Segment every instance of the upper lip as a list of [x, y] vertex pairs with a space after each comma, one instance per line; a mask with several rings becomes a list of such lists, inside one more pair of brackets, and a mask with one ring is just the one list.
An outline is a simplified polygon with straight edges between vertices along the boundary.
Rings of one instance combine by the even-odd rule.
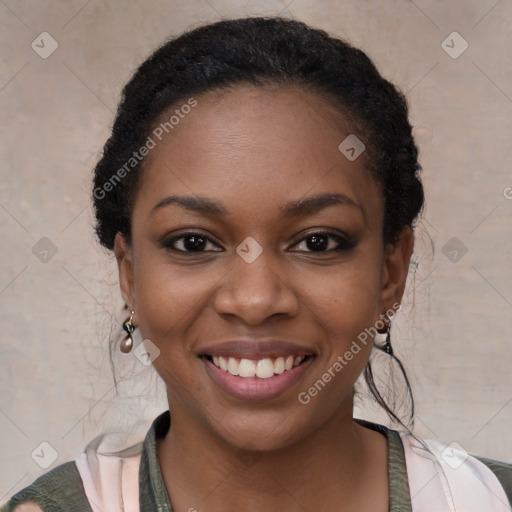
[[307, 347], [294, 343], [277, 339], [238, 339], [213, 343], [213, 342], [199, 349], [199, 355], [203, 356], [206, 355], [219, 357], [223, 356], [258, 360], [266, 357], [271, 358], [285, 356], [300, 356], [313, 355], [314, 351]]

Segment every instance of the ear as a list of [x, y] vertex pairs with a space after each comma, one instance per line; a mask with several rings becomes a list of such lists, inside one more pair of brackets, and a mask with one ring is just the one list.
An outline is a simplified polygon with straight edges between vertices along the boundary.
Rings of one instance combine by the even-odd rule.
[[382, 278], [381, 301], [382, 309], [389, 309], [393, 304], [401, 302], [409, 270], [409, 265], [414, 246], [414, 236], [410, 226], [405, 226], [401, 231], [396, 242], [387, 244], [384, 257], [383, 266]]
[[133, 279], [133, 256], [131, 247], [129, 246], [121, 232], [117, 232], [114, 244], [114, 251], [118, 266], [120, 287], [122, 295], [129, 309], [134, 309], [135, 306], [133, 288], [134, 290]]

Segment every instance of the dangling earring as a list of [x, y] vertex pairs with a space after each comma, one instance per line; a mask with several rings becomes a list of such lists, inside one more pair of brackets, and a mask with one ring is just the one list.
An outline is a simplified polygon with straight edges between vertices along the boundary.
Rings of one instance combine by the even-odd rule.
[[131, 310], [131, 314], [129, 318], [122, 324], [123, 330], [127, 333], [127, 337], [122, 340], [120, 344], [120, 350], [124, 353], [128, 353], [132, 350], [133, 346], [133, 339], [132, 335], [135, 329], [135, 327], [132, 322], [134, 314], [134, 310]]
[[394, 353], [393, 350], [391, 343], [390, 330], [391, 332], [391, 318], [387, 317], [389, 321], [388, 328], [386, 335], [385, 345], [384, 346], [383, 350], [392, 357]]
[[384, 346], [382, 350], [391, 356], [394, 354], [393, 349], [391, 343], [391, 335], [390, 337], [392, 319], [394, 318], [394, 315], [390, 318], [386, 311], [385, 316], [385, 317], [388, 322], [388, 328], [386, 334], [386, 338]]
[[391, 357], [394, 353], [391, 343], [391, 335], [390, 337], [391, 325], [392, 319], [394, 318], [394, 314], [391, 318], [386, 312], [381, 315], [386, 319], [388, 326], [387, 331], [383, 332], [378, 332], [375, 336], [375, 341], [378, 341], [377, 348], [390, 355]]

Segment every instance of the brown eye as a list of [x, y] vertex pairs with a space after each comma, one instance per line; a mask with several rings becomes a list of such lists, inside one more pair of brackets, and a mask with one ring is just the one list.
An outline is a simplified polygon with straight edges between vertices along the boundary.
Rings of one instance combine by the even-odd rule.
[[299, 249], [300, 252], [319, 252], [342, 251], [346, 251], [354, 248], [356, 244], [355, 240], [341, 236], [337, 234], [329, 232], [314, 232], [305, 237], [297, 244], [293, 247], [303, 247], [303, 249]]
[[[206, 236], [200, 233], [189, 232], [179, 236], [168, 239], [162, 242], [163, 247], [179, 252], [189, 253], [206, 252], [208, 251], [207, 247], [210, 246], [216, 247], [214, 243]], [[212, 249], [217, 253], [219, 250]]]

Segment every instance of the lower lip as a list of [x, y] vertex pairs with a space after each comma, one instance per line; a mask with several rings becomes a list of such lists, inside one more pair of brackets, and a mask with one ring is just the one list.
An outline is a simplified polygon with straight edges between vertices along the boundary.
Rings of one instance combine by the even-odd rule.
[[235, 398], [245, 400], [269, 400], [277, 397], [294, 386], [299, 381], [301, 377], [313, 361], [314, 357], [309, 356], [304, 362], [290, 370], [286, 370], [281, 374], [271, 377], [263, 379], [258, 377], [246, 378], [235, 376], [217, 367], [209, 360], [205, 358], [201, 358], [208, 374], [216, 384], [228, 394]]

